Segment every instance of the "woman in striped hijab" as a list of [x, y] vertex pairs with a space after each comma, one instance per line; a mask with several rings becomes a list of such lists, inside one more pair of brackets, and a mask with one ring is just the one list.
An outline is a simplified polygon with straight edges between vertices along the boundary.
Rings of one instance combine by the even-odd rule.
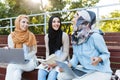
[[[81, 77], [82, 76], [77, 77], [73, 75], [70, 75], [70, 73], [60, 72], [58, 75], [58, 80], [110, 80], [112, 73], [111, 67], [110, 66], [110, 62], [109, 57], [110, 59], [110, 54], [108, 50], [102, 35], [99, 33], [102, 33], [98, 30], [94, 30], [93, 27], [95, 26], [96, 20], [96, 16], [94, 12], [92, 11], [85, 10], [81, 10], [76, 13], [73, 19], [73, 23], [74, 29], [72, 36], [73, 51], [73, 55], [72, 59], [68, 62], [68, 66], [72, 68], [76, 69], [76, 68], [82, 71], [87, 73], [88, 75]], [[81, 65], [81, 67], [77, 67], [78, 63], [82, 64]]]

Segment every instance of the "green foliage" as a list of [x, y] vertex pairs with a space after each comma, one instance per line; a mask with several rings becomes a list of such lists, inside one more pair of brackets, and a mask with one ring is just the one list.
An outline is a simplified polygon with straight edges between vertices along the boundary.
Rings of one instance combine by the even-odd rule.
[[38, 22], [39, 21], [35, 18], [37, 17], [32, 17], [32, 22], [33, 24], [37, 24]]
[[9, 28], [3, 29], [5, 28], [0, 28], [0, 35], [8, 35], [10, 33], [10, 29]]
[[29, 30], [35, 34], [44, 34], [44, 29], [43, 31], [44, 27], [42, 26], [32, 26], [28, 28], [30, 29]]
[[73, 29], [71, 24], [65, 24], [63, 25], [62, 25], [61, 29], [68, 34], [72, 34]]
[[[100, 24], [100, 28], [105, 32], [120, 32], [120, 19], [115, 20], [111, 20], [101, 21]], [[111, 12], [109, 16], [103, 16], [103, 20], [105, 18], [118, 18], [119, 17], [120, 18], [120, 11], [116, 10], [116, 11]]]
[[[28, 14], [26, 15], [34, 14], [38, 14], [46, 11], [51, 12], [55, 11], [62, 10], [67, 6], [65, 5], [70, 5], [70, 8], [69, 9], [79, 8], [93, 6], [100, 0], [79, 0], [75, 2], [76, 1], [70, 0], [49, 0], [50, 4], [50, 5], [45, 6], [44, 8], [40, 9], [41, 3], [33, 3], [32, 0], [5, 0], [5, 3], [0, 3], [0, 17], [2, 18], [15, 17], [21, 14]], [[33, 24], [33, 26], [31, 26], [29, 27], [31, 31], [35, 33], [36, 34], [43, 34], [44, 32], [44, 25], [40, 25], [34, 26], [35, 23], [36, 24], [44, 24], [44, 16], [36, 16], [34, 17], [30, 17], [30, 24]], [[50, 14], [51, 15], [47, 16], [47, 22], [49, 18], [49, 16], [53, 15], [57, 15], [61, 17], [62, 21], [62, 22], [67, 21], [71, 21], [72, 17], [75, 12], [64, 12], [60, 13]], [[71, 34], [72, 30], [72, 25], [70, 24], [64, 24], [62, 27], [63, 31], [68, 32], [66, 33]], [[10, 26], [10, 22], [6, 20], [4, 21], [0, 21], [0, 27], [3, 27]], [[5, 34], [10, 31], [7, 31], [6, 33], [6, 30], [0, 30], [5, 32], [1, 32], [0, 33], [2, 34], [4, 33]], [[13, 24], [14, 26], [14, 21]], [[47, 25], [46, 26], [47, 28]]]
[[51, 5], [51, 8], [48, 9], [48, 11], [56, 11], [61, 10], [66, 6], [66, 2], [63, 0], [49, 0]]
[[[32, 24], [36, 26], [31, 26], [29, 27], [30, 31], [31, 31], [35, 34], [44, 34], [44, 21], [44, 17], [44, 16], [42, 15], [38, 16], [30, 17], [30, 24]], [[49, 18], [50, 17], [47, 17], [47, 22]], [[43, 24], [43, 25], [36, 25], [37, 24]], [[46, 26], [47, 28], [47, 25]]]
[[70, 9], [78, 8], [89, 7], [93, 6], [100, 0], [78, 0], [74, 1], [71, 1], [70, 4]]
[[6, 18], [7, 17], [8, 9], [6, 5], [6, 4], [0, 2], [0, 18]]
[[[50, 4], [41, 10], [40, 7], [41, 3], [35, 3], [31, 1], [33, 0], [5, 0], [5, 3], [0, 3], [0, 10], [4, 13], [0, 13], [2, 14], [7, 13], [5, 14], [7, 18], [8, 17], [13, 17], [17, 16], [21, 14], [36, 14], [46, 11], [51, 11], [49, 12], [54, 11], [62, 10], [67, 6], [65, 5], [70, 5], [70, 8], [69, 9], [79, 8], [86, 7], [94, 6], [99, 0], [79, 0], [75, 2], [70, 0], [49, 0], [49, 2]], [[0, 16], [4, 18], [5, 16], [1, 16], [1, 15]]]

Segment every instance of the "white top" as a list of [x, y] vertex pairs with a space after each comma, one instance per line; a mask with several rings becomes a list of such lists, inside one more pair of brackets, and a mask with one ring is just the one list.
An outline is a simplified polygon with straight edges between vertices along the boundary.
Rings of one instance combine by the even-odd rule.
[[[28, 47], [27, 45], [23, 44], [24, 54], [25, 54], [25, 58], [30, 60], [31, 59], [36, 59], [37, 47], [37, 45], [31, 46], [33, 47]], [[11, 34], [9, 35], [8, 36], [8, 47], [10, 48], [14, 48], [14, 45]]]
[[[62, 39], [62, 45], [63, 43], [62, 50], [62, 55], [60, 59], [62, 60], [60, 61], [63, 61], [68, 57], [69, 53], [69, 35], [68, 37], [67, 33], [63, 32]], [[46, 34], [44, 39], [45, 39], [46, 53], [46, 59], [49, 55], [49, 51], [48, 42], [49, 38], [48, 40], [48, 34]]]

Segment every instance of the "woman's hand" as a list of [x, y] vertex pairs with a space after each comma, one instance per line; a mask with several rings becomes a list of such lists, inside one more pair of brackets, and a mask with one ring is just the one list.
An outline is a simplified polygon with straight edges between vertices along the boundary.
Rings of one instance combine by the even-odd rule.
[[92, 63], [90, 63], [94, 66], [99, 65], [97, 64], [103, 60], [99, 57], [92, 57], [91, 59]]
[[[70, 62], [65, 63], [71, 68], [72, 66]], [[59, 66], [59, 71], [61, 72], [65, 71], [60, 67]]]
[[55, 63], [51, 64], [49, 64], [47, 65], [53, 68], [57, 66], [57, 64]]
[[59, 71], [62, 72], [63, 72], [63, 69], [59, 67]]

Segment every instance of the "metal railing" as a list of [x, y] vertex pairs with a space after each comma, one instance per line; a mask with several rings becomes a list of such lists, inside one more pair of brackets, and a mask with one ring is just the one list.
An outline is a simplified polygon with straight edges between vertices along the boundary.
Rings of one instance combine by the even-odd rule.
[[[114, 6], [120, 6], [120, 3], [115, 3], [117, 4], [106, 5], [102, 6], [90, 7], [83, 8], [79, 8], [68, 10], [64, 10], [51, 12], [47, 12], [38, 14], [27, 15], [30, 17], [39, 16], [43, 16], [44, 18], [43, 23], [33, 24], [28, 25], [31, 26], [44, 26], [44, 32], [46, 35], [46, 31], [47, 19], [49, 16], [49, 15], [57, 13], [66, 13], [75, 11], [84, 9], [88, 9], [94, 11], [95, 12], [97, 16], [96, 15], [97, 19], [97, 25], [99, 25], [99, 21], [104, 20], [111, 20], [120, 19], [120, 17], [112, 18], [108, 18], [102, 19], [100, 15], [101, 12], [100, 11], [101, 8], [109, 7]], [[2, 26], [0, 23], [0, 28], [10, 28], [10, 30], [12, 33], [14, 26], [13, 24], [16, 17], [9, 17], [11, 18], [6, 18], [0, 19], [0, 21], [8, 21], [8, 23], [6, 26]], [[69, 24], [72, 22], [70, 21], [66, 21], [62, 22], [62, 24]]]

